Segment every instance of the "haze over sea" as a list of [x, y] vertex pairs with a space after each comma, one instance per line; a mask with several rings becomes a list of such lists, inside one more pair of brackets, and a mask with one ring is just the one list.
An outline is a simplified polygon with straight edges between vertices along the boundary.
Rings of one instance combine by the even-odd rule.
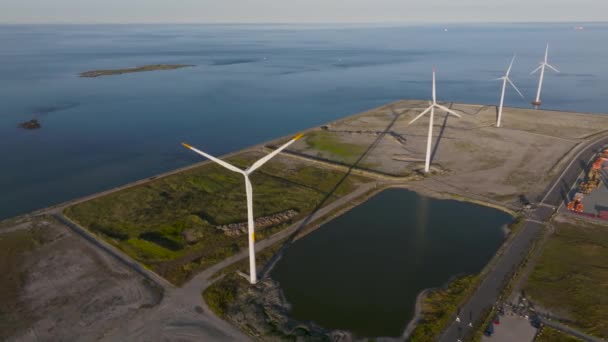
[[[528, 74], [542, 58], [545, 43], [550, 42], [550, 62], [563, 72], [558, 75], [548, 72], [543, 94], [544, 109], [592, 112], [608, 112], [605, 106], [608, 76], [608, 24], [587, 24], [584, 31], [575, 31], [572, 24], [508, 24], [425, 26], [368, 26], [246, 25], [0, 26], [0, 219], [9, 217], [120, 185], [200, 161], [199, 157], [179, 145], [183, 140], [217, 156], [403, 98], [426, 99], [430, 97], [431, 66], [436, 65], [438, 72], [438, 95], [440, 100], [471, 103], [496, 104], [501, 83], [491, 80], [501, 76], [515, 51], [518, 57], [511, 77], [528, 98], [521, 100], [514, 91], [508, 91], [507, 106], [527, 107], [534, 96], [537, 78]], [[194, 68], [95, 78], [79, 78], [78, 73], [94, 69], [130, 67], [156, 63], [195, 64]], [[17, 128], [19, 123], [33, 118], [40, 120], [43, 129], [28, 131]]]

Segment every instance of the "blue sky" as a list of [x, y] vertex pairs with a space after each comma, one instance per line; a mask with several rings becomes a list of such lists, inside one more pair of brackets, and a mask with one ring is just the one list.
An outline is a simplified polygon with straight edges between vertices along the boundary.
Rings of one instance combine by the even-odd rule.
[[608, 0], [172, 0], [0, 0], [0, 23], [227, 23], [424, 23], [485, 22], [559, 21], [607, 21]]

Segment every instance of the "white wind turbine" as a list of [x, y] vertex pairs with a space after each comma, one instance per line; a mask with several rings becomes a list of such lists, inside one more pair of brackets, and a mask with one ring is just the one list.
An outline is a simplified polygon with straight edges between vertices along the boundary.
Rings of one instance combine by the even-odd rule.
[[247, 201], [248, 225], [249, 252], [250, 270], [250, 283], [253, 284], [257, 283], [257, 275], [255, 257], [255, 238], [254, 229], [253, 206], [253, 194], [252, 185], [249, 176], [253, 172], [303, 136], [302, 134], [298, 134], [285, 144], [271, 153], [260, 159], [253, 164], [246, 170], [242, 170], [228, 163], [199, 150], [185, 143], [182, 143], [183, 146], [215, 162], [229, 170], [242, 174], [245, 180], [245, 184]]
[[425, 171], [427, 174], [430, 170], [430, 166], [431, 150], [433, 130], [434, 118], [434, 114], [435, 108], [443, 110], [449, 114], [451, 114], [457, 117], [461, 118], [461, 115], [460, 115], [444, 106], [437, 104], [436, 97], [436, 83], [435, 76], [436, 72], [434, 67], [433, 69], [432, 96], [432, 102], [429, 107], [416, 117], [408, 123], [410, 125], [416, 121], [429, 112], [430, 112], [428, 135], [426, 156], [425, 165]]
[[501, 80], [503, 81], [502, 90], [499, 107], [497, 120], [496, 127], [500, 127], [503, 108], [506, 89], [507, 85], [507, 82], [515, 89], [522, 98], [524, 98], [523, 94], [522, 94], [509, 77], [515, 58], [515, 55], [514, 55], [508, 68], [505, 75], [504, 76], [497, 79], [497, 80]]
[[536, 106], [540, 106], [541, 105], [541, 101], [540, 99], [543, 82], [545, 70], [545, 66], [559, 73], [559, 70], [549, 64], [548, 63], [548, 51], [549, 47], [548, 43], [546, 49], [545, 54], [544, 61], [540, 62], [540, 65], [534, 70], [530, 73], [531, 75], [535, 73], [539, 70], [541, 71], [540, 76], [538, 89], [536, 99], [531, 103]]

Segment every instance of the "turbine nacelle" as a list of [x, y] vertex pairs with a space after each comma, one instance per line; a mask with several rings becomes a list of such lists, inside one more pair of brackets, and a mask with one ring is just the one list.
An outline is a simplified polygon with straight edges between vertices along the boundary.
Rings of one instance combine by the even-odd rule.
[[410, 125], [419, 119], [426, 114], [432, 109], [436, 108], [444, 111], [461, 119], [461, 115], [448, 108], [437, 103], [436, 96], [436, 70], [433, 66], [432, 79], [432, 102], [429, 102], [429, 107], [427, 108], [407, 124]]

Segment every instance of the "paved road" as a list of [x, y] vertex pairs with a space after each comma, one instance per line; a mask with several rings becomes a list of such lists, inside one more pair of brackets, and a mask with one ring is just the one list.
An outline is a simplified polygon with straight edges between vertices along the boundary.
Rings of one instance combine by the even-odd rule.
[[461, 309], [461, 323], [453, 321], [440, 337], [440, 341], [454, 342], [467, 335], [470, 331], [468, 318], [472, 317], [473, 324], [482, 319], [484, 312], [495, 304], [506, 282], [524, 259], [533, 243], [539, 236], [545, 224], [564, 201], [572, 186], [597, 150], [608, 144], [608, 138], [604, 135], [597, 138], [581, 148], [552, 185], [548, 188], [544, 197], [536, 210], [528, 215], [529, 216], [521, 230], [470, 299]]
[[453, 322], [440, 338], [441, 341], [456, 341], [468, 332], [469, 317], [472, 317], [473, 324], [482, 317], [484, 311], [495, 303], [504, 285], [516, 268], [526, 256], [532, 244], [543, 228], [542, 224], [531, 222], [526, 222], [517, 236], [480, 285], [470, 300], [461, 309], [461, 323]]

